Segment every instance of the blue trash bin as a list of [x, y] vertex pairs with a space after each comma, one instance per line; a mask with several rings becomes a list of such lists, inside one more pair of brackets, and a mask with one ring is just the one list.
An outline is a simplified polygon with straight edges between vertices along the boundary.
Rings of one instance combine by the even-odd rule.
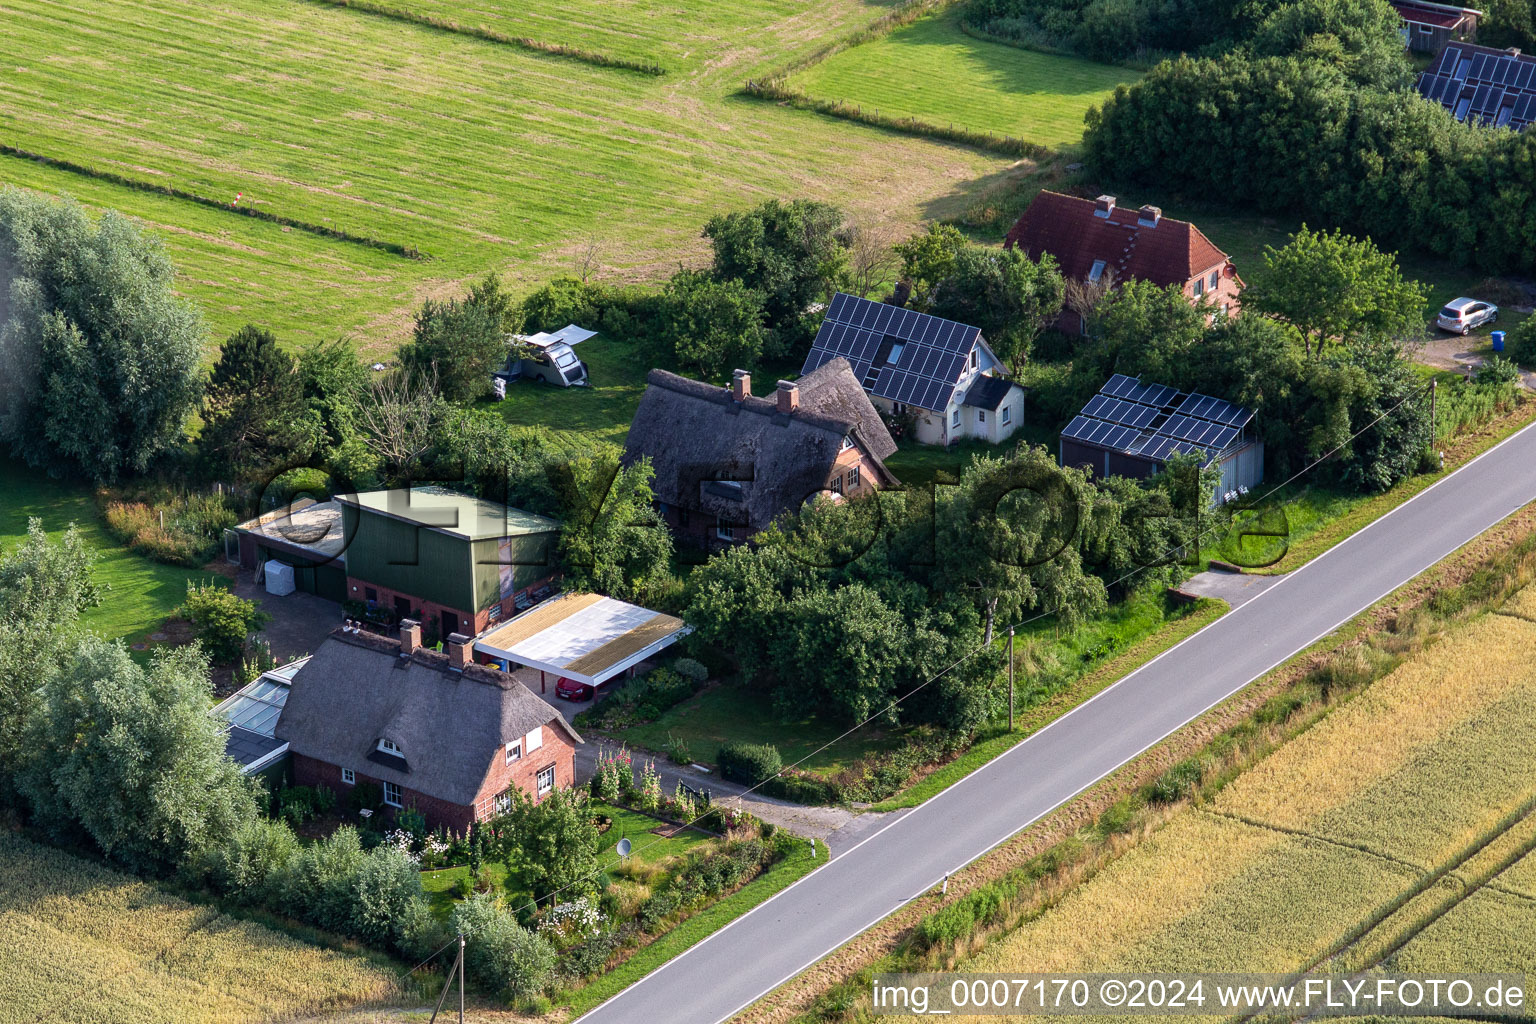
[[1499, 353], [1504, 351], [1504, 346], [1505, 332], [1501, 330], [1496, 330], [1491, 332], [1492, 348], [1494, 352]]

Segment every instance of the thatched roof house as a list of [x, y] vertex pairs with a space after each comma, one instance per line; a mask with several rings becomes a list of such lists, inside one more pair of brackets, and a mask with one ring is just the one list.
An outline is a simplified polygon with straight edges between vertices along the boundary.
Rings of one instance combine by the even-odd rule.
[[773, 399], [752, 397], [749, 374], [738, 370], [730, 388], [722, 388], [654, 369], [626, 440], [625, 463], [648, 457], [655, 470], [653, 488], [667, 520], [677, 530], [709, 543], [741, 541], [821, 491], [854, 497], [897, 482], [882, 461], [896, 451], [896, 444], [845, 359], [834, 360], [793, 382], [780, 381]]

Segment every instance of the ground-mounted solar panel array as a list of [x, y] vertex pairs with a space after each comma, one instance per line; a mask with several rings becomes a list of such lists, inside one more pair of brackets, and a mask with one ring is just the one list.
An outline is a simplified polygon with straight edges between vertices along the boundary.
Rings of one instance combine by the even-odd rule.
[[1198, 393], [1184, 393], [1166, 385], [1141, 383], [1138, 379], [1116, 373], [1061, 433], [1063, 438], [1161, 463], [1180, 453], [1196, 453], [1208, 462], [1240, 440], [1243, 427], [1254, 417], [1250, 411], [1219, 398]]
[[1464, 44], [1451, 43], [1446, 45], [1430, 67], [1419, 76], [1416, 87], [1423, 97], [1446, 107], [1459, 121], [1521, 130], [1536, 120], [1536, 58]]
[[813, 371], [836, 357], [844, 357], [869, 394], [902, 404], [940, 412], [947, 408], [972, 349], [981, 337], [977, 328], [899, 307], [840, 293], [834, 296], [801, 373]]

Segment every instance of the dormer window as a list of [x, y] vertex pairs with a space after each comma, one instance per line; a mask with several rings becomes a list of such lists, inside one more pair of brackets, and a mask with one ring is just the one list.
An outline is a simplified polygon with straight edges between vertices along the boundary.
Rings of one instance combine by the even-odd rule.
[[1099, 282], [1106, 268], [1106, 261], [1102, 260], [1094, 260], [1088, 276], [1088, 280], [1095, 284]]
[[854, 443], [850, 435], [845, 434], [842, 439], [841, 450], [845, 451], [853, 447]]
[[392, 741], [388, 739], [382, 738], [378, 740], [377, 749], [381, 752], [402, 758], [404, 757], [403, 751]]
[[522, 755], [522, 741], [518, 740], [505, 745], [505, 760], [508, 765], [521, 759]]

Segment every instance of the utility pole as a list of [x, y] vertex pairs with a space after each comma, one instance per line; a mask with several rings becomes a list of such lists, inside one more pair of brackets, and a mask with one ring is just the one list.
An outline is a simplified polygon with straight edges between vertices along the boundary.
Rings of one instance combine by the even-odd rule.
[[1008, 666], [1009, 696], [1009, 732], [1014, 732], [1015, 684], [1014, 643], [1015, 628], [1010, 627], [1007, 650]]
[[438, 1001], [428, 1024], [434, 1024], [450, 990], [457, 979], [459, 991], [459, 1022], [463, 1024], [465, 996], [464, 987], [464, 951], [465, 939], [462, 932], [458, 936], [458, 955], [447, 974]]
[[458, 936], [458, 945], [459, 949], [458, 962], [459, 1004], [459, 1024], [464, 1024], [465, 994], [465, 970], [464, 957], [465, 937], [461, 931]]

